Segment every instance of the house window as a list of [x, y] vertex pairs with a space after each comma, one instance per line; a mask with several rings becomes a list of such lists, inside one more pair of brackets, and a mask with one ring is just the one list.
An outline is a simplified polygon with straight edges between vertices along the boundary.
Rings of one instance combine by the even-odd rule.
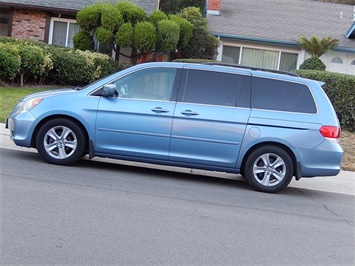
[[51, 20], [50, 33], [49, 40], [49, 44], [53, 44], [66, 47], [73, 48], [74, 48], [73, 42], [73, 38], [75, 34], [79, 31], [79, 26], [77, 25], [75, 20], [65, 19], [56, 18], [52, 18]]
[[355, 61], [354, 59], [351, 63], [351, 65], [355, 65]]
[[9, 32], [9, 27], [10, 13], [10, 9], [8, 9], [0, 8], [0, 36], [8, 36]]
[[278, 69], [278, 60], [279, 52], [275, 51], [264, 50], [251, 48], [243, 48], [242, 52], [241, 63], [243, 65], [254, 67], [266, 68], [271, 69]]
[[230, 63], [239, 64], [240, 51], [240, 47], [223, 46], [222, 61], [223, 62]]
[[288, 71], [294, 70], [298, 68], [297, 67], [298, 54], [291, 53], [281, 52], [281, 56], [280, 61], [279, 70]]
[[288, 71], [292, 70], [297, 69], [298, 53], [291, 53], [280, 51], [265, 50], [246, 47], [241, 47], [223, 46], [222, 62], [239, 64], [252, 67], [256, 67], [272, 69]]
[[331, 61], [331, 63], [336, 63], [343, 64], [343, 62], [341, 58], [339, 57], [334, 57]]

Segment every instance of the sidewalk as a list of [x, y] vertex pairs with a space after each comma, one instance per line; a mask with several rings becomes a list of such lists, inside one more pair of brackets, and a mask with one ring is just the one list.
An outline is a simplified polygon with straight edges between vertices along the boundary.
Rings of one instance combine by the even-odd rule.
[[[301, 180], [297, 181], [293, 179], [289, 186], [294, 187], [306, 189], [323, 191], [337, 193], [346, 194], [355, 196], [355, 172], [345, 171], [341, 171], [337, 176], [327, 177], [301, 178]], [[94, 158], [91, 160], [104, 161], [109, 161], [113, 163], [117, 163], [134, 166], [142, 166], [150, 168], [153, 167], [156, 169], [169, 169], [173, 171], [185, 173], [189, 173], [201, 175], [211, 175], [222, 178], [237, 179], [243, 178], [232, 174], [212, 172], [208, 171], [176, 167], [160, 166], [141, 163], [131, 162], [116, 160], [98, 158]], [[34, 152], [38, 152], [32, 148], [30, 149], [16, 146], [11, 140], [9, 136], [9, 131], [5, 127], [5, 123], [0, 123], [0, 148], [9, 149], [20, 150]]]

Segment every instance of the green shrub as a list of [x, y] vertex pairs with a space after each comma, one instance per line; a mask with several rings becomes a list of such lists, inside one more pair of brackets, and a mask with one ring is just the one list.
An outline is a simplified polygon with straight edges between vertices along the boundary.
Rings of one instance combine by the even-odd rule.
[[6, 44], [0, 43], [0, 77], [1, 79], [10, 80], [10, 81], [14, 80], [16, 76], [19, 71], [21, 63], [21, 57], [19, 56], [17, 48], [14, 47], [8, 44]]
[[135, 25], [139, 22], [142, 22], [147, 20], [147, 16], [145, 11], [144, 10], [144, 9], [139, 7], [134, 4], [127, 1], [123, 1], [125, 2], [117, 2], [116, 7], [121, 13], [123, 17], [123, 19], [125, 23], [129, 22]]
[[76, 53], [74, 54], [79, 55], [84, 58], [85, 58], [86, 62], [86, 66], [88, 67], [89, 78], [89, 82], [102, 78], [108, 75], [118, 71], [127, 67], [126, 65], [118, 63], [119, 62], [114, 61], [107, 55], [99, 53], [86, 51], [85, 52], [78, 50], [74, 52]]
[[167, 19], [167, 15], [163, 12], [160, 10], [156, 10], [156, 11], [152, 13], [149, 17], [149, 21], [156, 27], [157, 27], [159, 21], [164, 20], [165, 20]]
[[180, 30], [180, 34], [178, 46], [180, 47], [182, 46], [186, 46], [190, 39], [193, 35], [194, 26], [192, 23], [185, 19], [179, 16], [175, 15], [169, 15], [169, 20], [173, 21], [177, 24], [179, 25]]
[[212, 60], [206, 59], [176, 59], [172, 61], [176, 62], [189, 63], [204, 63], [213, 62], [222, 63], [219, 61]]
[[112, 60], [109, 56], [103, 54], [71, 49], [42, 43], [24, 40], [18, 40], [10, 38], [0, 38], [0, 78], [6, 81], [19, 80], [30, 83], [37, 83], [42, 84], [45, 79], [52, 84], [80, 85], [87, 84], [95, 80], [103, 77], [128, 67], [130, 65], [121, 64]]
[[342, 128], [354, 132], [355, 130], [355, 76], [330, 72], [322, 71], [302, 70], [298, 70], [294, 72], [302, 77], [320, 81], [324, 82], [325, 84], [323, 88], [333, 105], [338, 115]]
[[49, 77], [53, 79], [58, 83], [63, 84], [69, 84], [78, 85], [85, 84], [90, 82], [90, 70], [88, 66], [84, 57], [73, 52], [74, 51], [63, 49], [57, 49], [53, 53], [53, 57], [52, 57], [54, 64], [54, 69], [50, 72]]
[[179, 40], [179, 35], [180, 31], [179, 27], [174, 21], [168, 20], [162, 20], [158, 22], [157, 31], [159, 50], [170, 52], [175, 50], [176, 47]]
[[78, 12], [76, 16], [77, 23], [79, 24], [82, 29], [90, 32], [90, 31], [94, 30], [96, 26], [100, 23], [102, 9], [102, 5], [103, 4], [99, 3], [98, 4], [94, 4], [90, 6], [86, 7]]
[[80, 31], [74, 35], [73, 39], [74, 49], [77, 49], [85, 51], [86, 50], [90, 50], [90, 51], [94, 49], [94, 42], [92, 37], [89, 32], [85, 31]]
[[37, 46], [30, 42], [25, 42], [18, 45], [18, 49], [20, 58], [21, 58], [21, 62], [19, 70], [20, 78], [20, 84], [22, 87], [27, 80], [28, 80], [33, 82], [37, 80], [42, 74], [45, 56], [44, 51], [41, 47]]
[[128, 67], [128, 65], [118, 63], [112, 60], [109, 56], [99, 53], [77, 50], [76, 51], [63, 48], [56, 48], [53, 54], [54, 68], [50, 73], [50, 77], [59, 83], [63, 84], [80, 85], [84, 85], [118, 71]]
[[0, 43], [15, 44], [16, 44], [22, 41], [22, 40], [10, 37], [8, 37], [0, 36]]
[[134, 46], [139, 50], [143, 52], [144, 51], [152, 51], [156, 42], [156, 30], [153, 24], [149, 22], [138, 22], [134, 29], [133, 38]]
[[113, 41], [114, 35], [112, 31], [103, 27], [100, 27], [96, 30], [95, 35], [98, 41], [102, 44], [109, 44]]
[[112, 60], [108, 60], [107, 58], [97, 57], [95, 57], [94, 60], [94, 69], [95, 67], [94, 77], [97, 79], [102, 78], [111, 74], [129, 67], [131, 65], [124, 63], [120, 63], [116, 61]]
[[300, 69], [310, 70], [314, 70], [325, 71], [326, 69], [326, 65], [318, 58], [312, 57], [307, 59], [300, 65]]
[[101, 22], [102, 26], [112, 31], [112, 32], [117, 31], [118, 27], [122, 25], [124, 22], [122, 13], [118, 10], [120, 9], [115, 8], [115, 6], [111, 4], [104, 4], [102, 7]]
[[128, 23], [123, 23], [125, 24], [122, 24], [117, 33], [116, 38], [116, 44], [124, 48], [132, 46], [133, 38], [133, 34], [134, 30], [132, 24]]

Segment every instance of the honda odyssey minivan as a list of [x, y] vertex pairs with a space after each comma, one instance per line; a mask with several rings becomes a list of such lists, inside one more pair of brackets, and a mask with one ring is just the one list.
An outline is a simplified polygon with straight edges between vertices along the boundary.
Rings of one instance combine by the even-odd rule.
[[225, 65], [208, 64], [170, 63], [166, 62], [140, 64], [106, 77], [82, 88], [53, 90], [29, 95], [19, 102], [7, 120], [7, 126], [10, 130], [12, 139], [16, 145], [36, 148], [46, 162], [61, 165], [72, 165], [88, 153], [89, 158], [102, 157], [241, 174], [255, 190], [266, 192], [277, 192], [287, 187], [293, 177], [335, 176], [340, 172], [343, 151], [338, 142], [340, 127], [338, 119], [331, 103], [322, 88], [321, 82], [301, 78], [289, 73], [277, 73], [256, 69]]

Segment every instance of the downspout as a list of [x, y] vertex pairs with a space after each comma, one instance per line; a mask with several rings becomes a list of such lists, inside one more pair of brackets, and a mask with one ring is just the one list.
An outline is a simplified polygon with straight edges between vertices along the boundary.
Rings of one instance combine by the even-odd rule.
[[206, 18], [207, 10], [207, 1], [209, 0], [205, 0], [204, 2], [204, 6], [203, 13], [202, 14], [204, 18]]

